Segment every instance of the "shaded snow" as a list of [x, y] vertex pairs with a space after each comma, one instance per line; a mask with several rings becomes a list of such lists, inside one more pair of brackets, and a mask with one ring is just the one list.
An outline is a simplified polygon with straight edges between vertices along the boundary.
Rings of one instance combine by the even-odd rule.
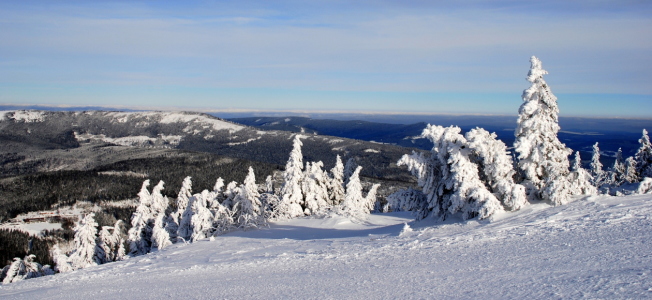
[[28, 280], [0, 287], [0, 299], [90, 299], [94, 298], [113, 299], [125, 298], [136, 299], [186, 298], [197, 299], [307, 299], [530, 299], [587, 298], [612, 299], [652, 297], [652, 195], [621, 197], [588, 197], [563, 206], [551, 207], [545, 204], [530, 205], [517, 213], [502, 213], [490, 221], [447, 222], [442, 224], [426, 221], [414, 223], [406, 213], [374, 214], [365, 222], [354, 222], [341, 217], [318, 219], [306, 218], [274, 223], [269, 229], [231, 233], [211, 241], [206, 240], [187, 245], [177, 244], [158, 252], [120, 262], [97, 266], [74, 272]]

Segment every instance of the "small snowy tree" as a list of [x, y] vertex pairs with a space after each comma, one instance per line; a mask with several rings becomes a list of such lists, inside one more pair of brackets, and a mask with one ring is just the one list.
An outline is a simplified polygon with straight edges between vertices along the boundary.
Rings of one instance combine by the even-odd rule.
[[[94, 219], [94, 213], [90, 213], [80, 220], [73, 231], [75, 231], [74, 242], [75, 248], [70, 257], [71, 264], [74, 270], [88, 267], [89, 266], [101, 264], [102, 262], [100, 258], [102, 255], [101, 248], [97, 246], [96, 240], [97, 234], [97, 224]], [[99, 255], [96, 253], [100, 252]]]
[[625, 163], [623, 157], [622, 149], [620, 148], [619, 148], [617, 153], [616, 154], [616, 158], [612, 167], [610, 171], [610, 175], [611, 179], [610, 180], [611, 184], [615, 186], [619, 186], [624, 182], [624, 178], [626, 169]]
[[467, 141], [460, 133], [460, 128], [455, 126], [445, 128], [441, 126], [434, 126], [429, 124], [423, 132], [421, 136], [431, 140], [434, 144], [430, 159], [421, 154], [406, 155], [399, 161], [399, 165], [406, 165], [411, 172], [417, 177], [425, 195], [427, 204], [422, 205], [421, 214], [417, 215], [418, 219], [425, 217], [428, 212], [443, 219], [450, 215], [461, 213], [464, 219], [478, 217], [482, 219], [487, 218], [495, 213], [503, 210], [499, 200], [488, 190], [480, 178], [478, 166], [469, 159], [472, 153]]
[[292, 150], [283, 175], [284, 183], [280, 191], [282, 199], [281, 202], [276, 209], [276, 217], [281, 219], [288, 218], [292, 218], [304, 215], [304, 212], [302, 206], [305, 203], [301, 189], [301, 183], [303, 180], [303, 156], [301, 150], [302, 143], [298, 134], [293, 141], [293, 150]]
[[636, 162], [636, 171], [640, 180], [642, 180], [646, 177], [652, 177], [652, 145], [649, 138], [647, 130], [643, 129], [642, 139], [639, 139], [640, 146], [637, 152], [634, 157], [634, 159]]
[[193, 209], [193, 214], [191, 218], [192, 227], [192, 231], [191, 240], [196, 241], [205, 238], [211, 234], [211, 232], [213, 221], [213, 215], [207, 207], [207, 199], [209, 198], [209, 194], [208, 190], [204, 190], [201, 194], [196, 194], [193, 198], [195, 199], [192, 201]]
[[175, 215], [178, 219], [178, 228], [176, 233], [177, 237], [187, 241], [191, 238], [193, 230], [192, 227], [192, 218], [193, 214], [192, 203], [195, 199], [191, 196], [192, 194], [192, 184], [191, 177], [189, 176], [184, 179], [183, 183], [177, 198], [177, 205], [178, 209]]
[[337, 154], [335, 166], [331, 170], [331, 175], [329, 185], [329, 203], [332, 205], [339, 205], [344, 199], [345, 194], [344, 183], [344, 166], [341, 159]]
[[556, 205], [563, 204], [569, 201], [571, 193], [567, 177], [569, 173], [569, 164], [568, 157], [572, 151], [559, 141], [557, 135], [560, 129], [558, 122], [558, 116], [559, 110], [556, 99], [543, 77], [548, 72], [542, 69], [540, 60], [533, 56], [530, 61], [532, 66], [526, 78], [532, 85], [524, 91], [522, 97], [524, 102], [519, 109], [519, 116], [515, 133], [516, 139], [514, 145], [518, 155], [520, 172], [524, 179], [524, 184], [530, 198], [547, 200]]
[[575, 157], [574, 162], [570, 176], [569, 176], [573, 191], [573, 194], [578, 195], [582, 194], [585, 195], [593, 195], [597, 194], [597, 189], [592, 184], [593, 179], [590, 173], [583, 168], [582, 169], [581, 162], [580, 153], [581, 152], [577, 151]]
[[631, 156], [627, 158], [625, 163], [626, 167], [625, 169], [624, 180], [629, 183], [634, 183], [639, 181], [639, 180], [636, 168], [636, 163], [635, 158]]
[[237, 222], [241, 228], [255, 228], [263, 224], [262, 211], [262, 205], [260, 201], [260, 195], [258, 192], [258, 188], [255, 181], [255, 175], [252, 167], [249, 167], [249, 171], [235, 199], [238, 206], [239, 210], [236, 214], [236, 218]]
[[359, 178], [359, 174], [362, 168], [363, 167], [358, 166], [355, 170], [350, 176], [348, 182], [346, 186], [346, 191], [345, 198], [341, 205], [344, 212], [349, 215], [357, 217], [363, 217], [362, 207], [364, 200], [362, 193], [362, 186]]
[[304, 174], [304, 180], [302, 184], [302, 191], [305, 196], [304, 204], [305, 208], [304, 213], [307, 215], [312, 215], [321, 211], [329, 207], [328, 182], [327, 183], [328, 176], [322, 171], [323, 164], [321, 161], [316, 163], [307, 163]]
[[593, 153], [591, 162], [590, 167], [591, 165], [591, 173], [593, 180], [594, 186], [598, 187], [602, 185], [605, 181], [605, 173], [603, 170], [603, 166], [600, 160], [600, 151], [597, 141], [593, 147]]
[[69, 256], [62, 252], [58, 244], [57, 244], [55, 245], [54, 245], [51, 251], [51, 255], [54, 262], [55, 263], [54, 270], [59, 272], [62, 273], [70, 272], [74, 270], [71, 263]]
[[152, 231], [152, 238], [151, 251], [156, 251], [161, 250], [168, 246], [172, 244], [169, 233], [165, 228], [163, 219], [165, 218], [165, 215], [161, 214], [156, 217]]
[[151, 243], [151, 228], [147, 222], [152, 218], [152, 214], [150, 206], [151, 204], [151, 195], [148, 191], [147, 188], [150, 182], [149, 180], [145, 180], [139, 193], [139, 205], [133, 214], [131, 220], [131, 224], [132, 226], [128, 233], [129, 251], [129, 256], [136, 256], [145, 254], [150, 251]]
[[273, 194], [274, 194], [274, 184], [273, 177], [272, 175], [268, 175], [266, 178], [264, 186], [264, 193]]
[[344, 166], [343, 175], [343, 181], [345, 187], [349, 182], [350, 178], [358, 166], [354, 157], [350, 157]]
[[485, 182], [485, 186], [497, 196], [501, 201], [504, 206], [510, 210], [519, 210], [527, 204], [525, 189], [522, 185], [515, 183], [513, 178], [515, 174], [513, 167], [513, 162], [505, 144], [497, 138], [496, 133], [491, 133], [481, 128], [475, 128], [468, 132], [465, 136], [468, 142], [468, 146], [472, 151], [472, 155], [477, 162]]
[[25, 264], [21, 258], [18, 257], [17, 256], [11, 264], [4, 278], [2, 283], [4, 284], [8, 284], [19, 281], [24, 279], [26, 273], [26, 269]]

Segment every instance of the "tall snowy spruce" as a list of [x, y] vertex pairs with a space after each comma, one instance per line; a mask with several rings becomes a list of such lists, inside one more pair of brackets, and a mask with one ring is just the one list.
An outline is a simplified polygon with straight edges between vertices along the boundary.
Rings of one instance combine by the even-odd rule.
[[276, 209], [276, 217], [281, 219], [286, 218], [292, 218], [305, 215], [302, 207], [304, 200], [301, 187], [303, 179], [303, 156], [301, 150], [302, 143], [298, 134], [296, 135], [293, 142], [293, 148], [283, 174], [284, 183], [280, 192], [282, 197], [281, 202]]
[[531, 199], [542, 199], [548, 201], [554, 205], [560, 205], [569, 202], [573, 192], [567, 178], [569, 174], [569, 162], [568, 157], [572, 151], [559, 141], [557, 135], [560, 129], [558, 122], [558, 116], [559, 110], [556, 98], [543, 78], [548, 72], [542, 69], [541, 61], [534, 56], [530, 58], [531, 66], [527, 79], [532, 85], [523, 92], [522, 98], [524, 102], [520, 108], [515, 134], [516, 138], [514, 145], [519, 160], [518, 165], [526, 187], [528, 195]]
[[362, 192], [362, 186], [360, 181], [359, 174], [362, 168], [361, 166], [357, 166], [354, 172], [350, 176], [346, 188], [345, 198], [341, 205], [341, 211], [347, 215], [358, 218], [363, 218], [370, 213], [373, 208], [373, 205], [376, 200], [376, 191], [379, 186], [379, 184], [374, 185], [368, 193], [367, 197], [363, 197]]
[[203, 190], [202, 193], [194, 195], [191, 202], [192, 204], [192, 209], [193, 213], [191, 217], [191, 224], [192, 232], [189, 240], [194, 241], [200, 240], [208, 237], [211, 233], [213, 221], [213, 215], [207, 206], [210, 201], [210, 192], [207, 190]]
[[328, 182], [328, 177], [322, 169], [324, 163], [318, 162], [306, 163], [306, 167], [304, 173], [304, 180], [302, 184], [302, 190], [305, 196], [304, 205], [305, 206], [304, 213], [307, 215], [313, 215], [323, 210], [327, 207], [329, 207]]

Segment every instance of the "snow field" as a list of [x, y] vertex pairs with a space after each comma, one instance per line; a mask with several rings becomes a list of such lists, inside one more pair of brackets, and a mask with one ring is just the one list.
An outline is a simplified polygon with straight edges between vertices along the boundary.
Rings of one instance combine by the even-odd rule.
[[190, 244], [175, 244], [163, 250], [120, 262], [106, 264], [72, 272], [28, 280], [0, 287], [0, 299], [25, 299], [29, 298], [60, 299], [118, 298], [137, 299], [187, 298], [192, 299], [280, 299], [386, 299], [390, 298], [411, 299], [549, 299], [588, 298], [595, 299], [652, 298], [652, 195], [620, 197], [598, 196], [583, 198], [564, 206], [552, 207], [545, 204], [530, 205], [517, 212], [496, 214], [492, 220], [459, 222], [456, 218], [439, 224], [429, 219], [410, 224], [414, 231], [404, 231], [404, 223], [413, 220], [408, 213], [372, 214], [367, 221], [354, 221], [338, 216], [330, 218], [303, 218], [274, 223], [267, 229], [234, 233]]

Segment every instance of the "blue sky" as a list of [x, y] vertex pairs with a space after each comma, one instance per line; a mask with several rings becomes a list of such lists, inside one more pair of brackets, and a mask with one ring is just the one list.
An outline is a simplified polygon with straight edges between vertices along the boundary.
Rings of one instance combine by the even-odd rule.
[[492, 1], [486, 0], [454, 1], [75, 1], [2, 1], [0, 12], [0, 104], [92, 105], [166, 109], [288, 111], [517, 114], [531, 55], [539, 56], [549, 74], [546, 79], [559, 99], [562, 116], [589, 116], [650, 117], [652, 108], [652, 1], [572, 1]]

